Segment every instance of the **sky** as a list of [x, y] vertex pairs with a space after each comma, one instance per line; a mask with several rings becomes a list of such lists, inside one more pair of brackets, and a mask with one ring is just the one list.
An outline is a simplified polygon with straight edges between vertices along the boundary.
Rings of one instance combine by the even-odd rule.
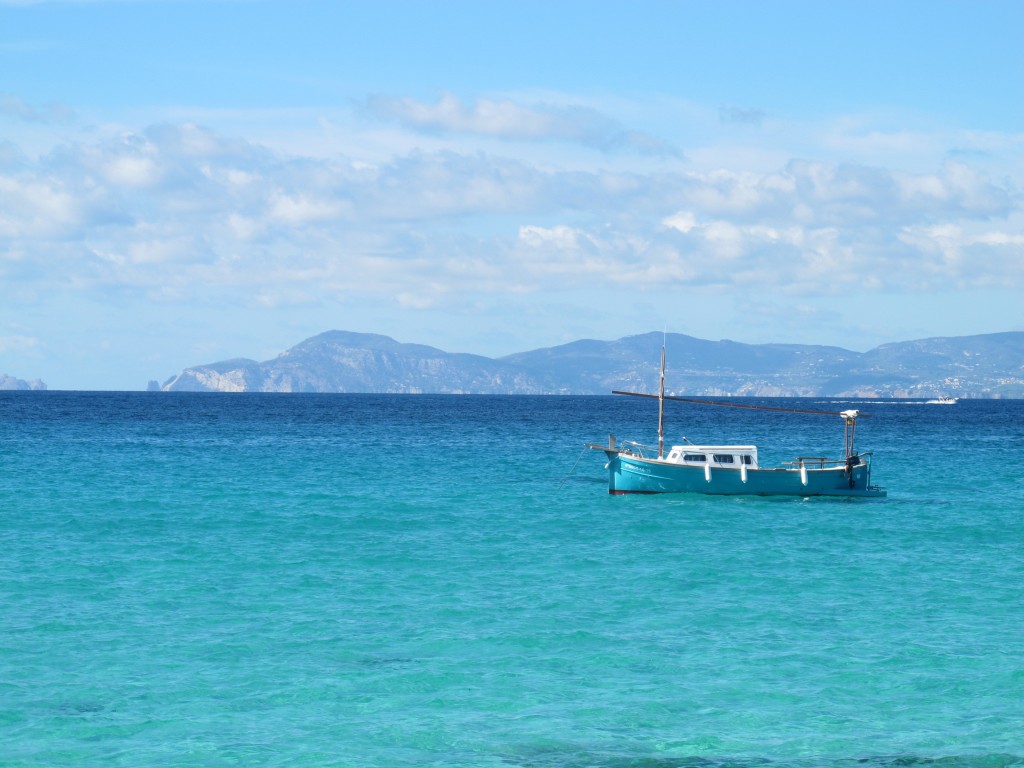
[[587, 338], [611, 340], [654, 330], [742, 342], [830, 345], [857, 351], [913, 339], [1024, 330], [1024, 4], [1016, 0], [657, 1], [253, 0], [0, 0], [0, 373], [69, 390], [138, 390], [191, 366], [237, 357], [268, 360], [310, 336], [332, 329], [385, 334], [397, 340], [496, 357]]

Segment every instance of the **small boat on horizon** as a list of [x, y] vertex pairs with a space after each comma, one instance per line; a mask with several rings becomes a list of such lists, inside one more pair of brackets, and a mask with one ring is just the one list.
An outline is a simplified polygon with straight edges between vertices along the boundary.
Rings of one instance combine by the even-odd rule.
[[944, 396], [938, 398], [927, 400], [925, 404], [931, 404], [950, 405], [958, 403], [958, 398], [952, 397]]
[[[662, 348], [659, 395], [613, 390], [614, 394], [658, 399], [659, 404], [658, 425], [658, 444], [656, 448], [631, 441], [617, 442], [614, 435], [609, 435], [608, 445], [590, 444], [589, 448], [602, 451], [608, 456], [609, 494], [697, 493], [706, 495], [823, 496], [881, 498], [887, 495], [885, 490], [871, 483], [871, 452], [856, 452], [854, 442], [857, 419], [862, 415], [857, 409], [838, 412], [815, 411], [697, 400], [665, 395], [665, 352]], [[845, 456], [839, 459], [800, 456], [780, 467], [761, 467], [758, 461], [757, 447], [750, 445], [683, 444], [671, 446], [666, 453], [664, 442], [664, 401], [675, 401], [756, 409], [840, 416], [845, 424]]]

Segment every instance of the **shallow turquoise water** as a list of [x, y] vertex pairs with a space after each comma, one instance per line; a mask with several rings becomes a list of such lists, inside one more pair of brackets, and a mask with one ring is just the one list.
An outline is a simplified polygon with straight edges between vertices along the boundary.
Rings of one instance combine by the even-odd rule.
[[[0, 404], [0, 766], [645, 766], [863, 765], [1024, 766], [1024, 486], [1018, 466], [1024, 453], [1024, 401], [981, 401], [941, 407], [902, 402], [856, 405], [873, 415], [859, 426], [859, 447], [875, 450], [874, 481], [888, 488], [889, 499], [869, 501], [607, 496], [602, 453], [580, 451], [609, 432], [650, 441], [656, 405], [619, 398], [3, 393]], [[764, 463], [842, 448], [840, 419], [684, 406], [670, 410], [668, 437], [758, 443]], [[808, 399], [798, 407], [836, 407]]]

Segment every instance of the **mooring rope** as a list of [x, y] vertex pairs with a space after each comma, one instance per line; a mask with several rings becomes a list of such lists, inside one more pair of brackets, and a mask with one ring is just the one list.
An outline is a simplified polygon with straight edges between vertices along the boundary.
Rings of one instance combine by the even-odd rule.
[[569, 473], [564, 477], [559, 485], [557, 490], [560, 491], [569, 478], [574, 472], [579, 462], [582, 458], [585, 453], [589, 450], [589, 447], [585, 446], [571, 468]]

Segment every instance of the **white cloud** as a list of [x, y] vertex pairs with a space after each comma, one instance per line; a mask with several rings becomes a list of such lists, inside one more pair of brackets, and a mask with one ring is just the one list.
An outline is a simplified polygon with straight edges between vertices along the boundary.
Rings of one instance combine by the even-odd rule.
[[731, 123], [753, 125], [760, 125], [767, 116], [763, 110], [751, 108], [745, 108], [731, 105], [719, 107], [719, 120], [724, 123]]
[[573, 250], [577, 248], [581, 233], [578, 229], [562, 225], [550, 228], [528, 225], [519, 228], [519, 238], [522, 243], [531, 247], [537, 247], [552, 246], [561, 250]]
[[156, 166], [152, 158], [135, 156], [123, 156], [111, 159], [104, 169], [104, 175], [114, 186], [135, 187], [148, 186], [156, 181], [158, 177]]
[[351, 207], [346, 200], [328, 200], [315, 198], [300, 194], [292, 195], [277, 193], [269, 200], [268, 213], [274, 219], [289, 225], [300, 225], [313, 222], [321, 222], [346, 216]]
[[85, 214], [90, 202], [88, 195], [75, 192], [59, 179], [48, 178], [44, 173], [14, 176], [0, 176], [0, 238], [19, 241], [29, 238], [58, 238], [78, 231], [79, 226], [84, 223]]
[[667, 227], [677, 230], [685, 234], [693, 230], [697, 225], [696, 217], [692, 211], [679, 211], [663, 219], [662, 224]]
[[1014, 234], [1003, 232], [985, 232], [974, 239], [975, 243], [990, 245], [1009, 246], [1024, 246], [1024, 234]]
[[17, 334], [13, 335], [0, 335], [0, 352], [6, 353], [10, 352], [30, 350], [38, 346], [39, 342], [37, 338], [30, 336]]
[[437, 291], [437, 286], [434, 285], [421, 288], [415, 292], [411, 291], [404, 291], [399, 293], [396, 298], [398, 303], [401, 307], [417, 310], [423, 310], [432, 308], [436, 306], [438, 302], [438, 294], [444, 291]]
[[626, 130], [616, 121], [589, 107], [574, 105], [557, 105], [546, 103], [525, 105], [511, 99], [480, 98], [471, 103], [465, 103], [453, 94], [445, 93], [432, 103], [407, 97], [401, 98], [378, 96], [367, 100], [367, 111], [381, 119], [392, 120], [417, 130], [437, 132], [471, 134], [518, 141], [546, 141], [551, 140], [573, 142], [605, 151], [626, 150], [643, 154], [674, 155], [679, 154], [665, 141], [639, 131]]
[[39, 106], [31, 105], [19, 97], [13, 94], [0, 92], [0, 116], [6, 116], [32, 123], [63, 123], [70, 122], [74, 117], [74, 112], [68, 105], [58, 102], [52, 102]]

